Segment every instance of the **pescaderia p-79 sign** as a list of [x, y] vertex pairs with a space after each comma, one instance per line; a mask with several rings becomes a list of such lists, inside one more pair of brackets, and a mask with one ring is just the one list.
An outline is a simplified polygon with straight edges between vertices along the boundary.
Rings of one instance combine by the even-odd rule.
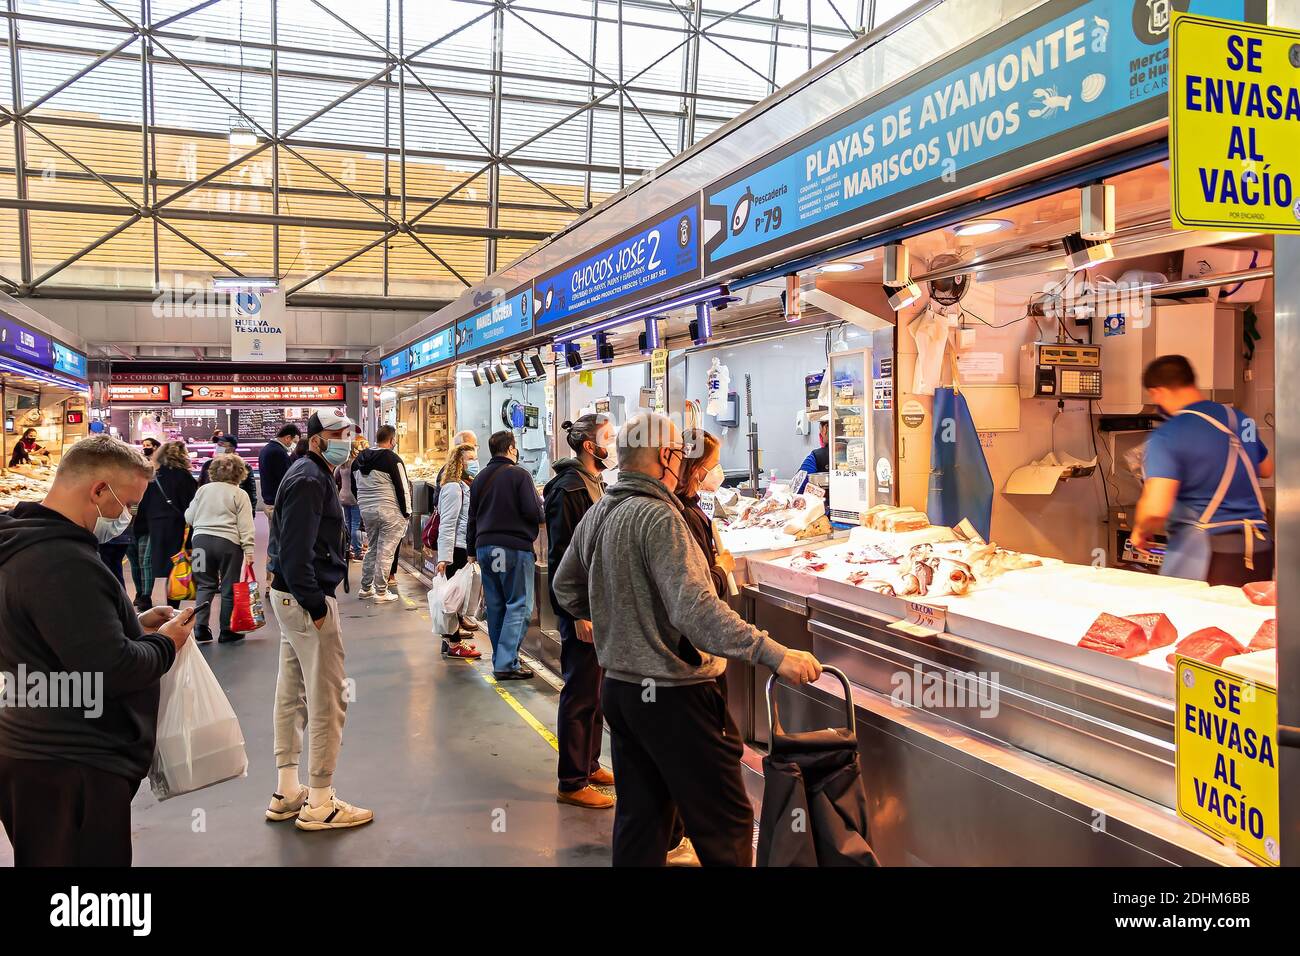
[[709, 186], [704, 193], [705, 277], [718, 277], [784, 252], [810, 250], [869, 222], [951, 193], [967, 191], [980, 184], [1158, 121], [1166, 115], [1169, 73], [1167, 35], [1173, 11], [1188, 10], [1262, 21], [1265, 6], [1257, 0], [1053, 0], [1036, 8], [858, 104]]
[[1300, 54], [1300, 32], [1200, 16], [1176, 14], [1170, 38], [1174, 81], [1170, 88], [1171, 212], [1175, 227], [1243, 229], [1267, 233], [1300, 233]]

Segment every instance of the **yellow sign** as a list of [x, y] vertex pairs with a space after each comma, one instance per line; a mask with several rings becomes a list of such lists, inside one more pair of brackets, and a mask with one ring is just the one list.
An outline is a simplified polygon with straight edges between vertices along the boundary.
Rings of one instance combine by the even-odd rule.
[[1176, 755], [1177, 811], [1183, 818], [1257, 863], [1274, 866], [1280, 863], [1280, 829], [1276, 690], [1193, 658], [1176, 657], [1175, 751]]
[[1300, 94], [1300, 32], [1175, 12], [1170, 28], [1172, 82], [1170, 88], [1171, 216], [1174, 226], [1191, 229], [1210, 228], [1244, 229], [1264, 233], [1300, 233]]
[[653, 411], [663, 414], [667, 412], [667, 370], [669, 350], [661, 348], [653, 350], [651, 358], [651, 379], [655, 394]]

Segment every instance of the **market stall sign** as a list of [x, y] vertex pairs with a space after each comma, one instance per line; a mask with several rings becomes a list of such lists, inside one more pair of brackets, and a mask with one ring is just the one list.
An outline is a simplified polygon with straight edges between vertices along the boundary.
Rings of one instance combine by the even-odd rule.
[[542, 275], [533, 282], [535, 326], [539, 328], [627, 308], [677, 289], [700, 277], [699, 215], [697, 201], [693, 196], [654, 218], [651, 222], [635, 227], [580, 258]]
[[183, 382], [181, 389], [182, 401], [187, 404], [238, 403], [267, 403], [291, 405], [332, 404], [342, 403], [345, 399], [343, 384], [329, 385], [292, 383], [262, 384], [230, 383], [205, 383]]
[[451, 325], [381, 359], [380, 364], [381, 383], [387, 383], [433, 366], [452, 357], [454, 353], [453, 336], [455, 331]]
[[108, 397], [110, 403], [119, 402], [146, 402], [167, 403], [169, 399], [169, 386], [165, 381], [152, 384], [123, 384], [111, 383], [108, 387]]
[[53, 370], [84, 381], [88, 376], [87, 364], [88, 360], [86, 355], [53, 339], [51, 343]]
[[494, 346], [499, 346], [529, 332], [532, 328], [532, 295], [530, 286], [525, 286], [513, 292], [496, 303], [459, 321], [455, 329], [455, 355], [467, 355]]
[[1300, 233], [1300, 95], [1300, 32], [1176, 13], [1170, 31], [1172, 82], [1170, 92], [1171, 214], [1175, 226], [1188, 229], [1241, 229], [1267, 233]]
[[26, 364], [49, 370], [53, 367], [52, 342], [48, 337], [24, 324], [6, 315], [0, 315], [0, 356], [5, 356]]
[[662, 414], [666, 413], [668, 401], [667, 394], [667, 369], [669, 349], [654, 349], [651, 356], [651, 386], [654, 391], [653, 411]]
[[776, 254], [814, 246], [880, 218], [939, 197], [973, 190], [981, 184], [1158, 121], [1166, 115], [1168, 82], [1166, 37], [1171, 6], [1262, 22], [1266, 5], [1252, 0], [1051, 0], [880, 92], [704, 189], [705, 277], [717, 277]]
[[1258, 864], [1277, 866], [1280, 861], [1280, 828], [1277, 735], [1277, 690], [1193, 658], [1175, 657], [1176, 696], [1175, 739], [1177, 810], [1180, 816]]

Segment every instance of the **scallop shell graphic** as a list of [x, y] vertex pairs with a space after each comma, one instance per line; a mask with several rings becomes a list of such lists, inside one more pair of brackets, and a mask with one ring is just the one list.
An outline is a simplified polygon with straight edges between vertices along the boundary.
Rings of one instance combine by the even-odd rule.
[[1084, 78], [1081, 89], [1081, 97], [1084, 102], [1093, 102], [1100, 96], [1104, 89], [1106, 84], [1106, 78], [1104, 74], [1098, 73], [1093, 73]]

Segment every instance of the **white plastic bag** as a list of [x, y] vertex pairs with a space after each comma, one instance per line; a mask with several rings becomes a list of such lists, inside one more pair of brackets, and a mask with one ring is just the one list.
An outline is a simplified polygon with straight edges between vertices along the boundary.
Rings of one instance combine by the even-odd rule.
[[464, 597], [456, 608], [456, 613], [462, 616], [478, 616], [482, 603], [482, 589], [481, 572], [477, 563], [470, 563], [465, 566], [453, 576], [452, 583], [464, 574]]
[[447, 612], [446, 607], [446, 595], [451, 583], [443, 574], [435, 574], [432, 587], [427, 596], [432, 629], [433, 633], [440, 636], [455, 633], [459, 626], [459, 621], [455, 612]]
[[444, 596], [444, 607], [447, 612], [453, 614], [472, 614], [478, 603], [478, 595], [482, 591], [477, 576], [478, 570], [476, 564], [466, 564], [455, 573], [450, 580]]
[[150, 784], [156, 798], [161, 801], [246, 774], [248, 762], [242, 732], [237, 718], [212, 670], [195, 642], [189, 639], [180, 649], [171, 669], [161, 680], [155, 752], [149, 775]]

